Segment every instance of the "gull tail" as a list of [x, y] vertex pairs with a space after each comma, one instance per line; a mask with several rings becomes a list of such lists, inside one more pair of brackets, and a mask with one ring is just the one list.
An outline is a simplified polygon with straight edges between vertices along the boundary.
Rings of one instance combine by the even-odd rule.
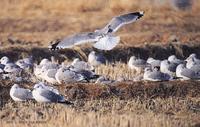
[[116, 36], [110, 36], [108, 35], [102, 38], [94, 44], [93, 43], [93, 47], [94, 47], [101, 50], [110, 50], [114, 48], [119, 42], [120, 41], [120, 37], [118, 36], [114, 37]]
[[63, 101], [59, 101], [58, 103], [66, 105], [73, 105], [75, 104], [67, 100]]

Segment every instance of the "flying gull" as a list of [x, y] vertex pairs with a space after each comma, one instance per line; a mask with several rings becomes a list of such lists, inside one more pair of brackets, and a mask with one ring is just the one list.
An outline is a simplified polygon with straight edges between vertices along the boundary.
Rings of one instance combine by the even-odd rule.
[[127, 24], [128, 24], [132, 23], [141, 18], [144, 14], [144, 12], [133, 12], [135, 13], [131, 13], [120, 15], [115, 17], [103, 28], [99, 30], [95, 30], [94, 32], [89, 32], [81, 33], [69, 36], [60, 41], [61, 40], [57, 40], [57, 41], [48, 47], [52, 50], [70, 48], [76, 45], [82, 44], [90, 42], [94, 42], [93, 45], [96, 48], [102, 50], [110, 50], [114, 48], [119, 42], [120, 41], [120, 37], [118, 36], [114, 36], [114, 33], [121, 27]]

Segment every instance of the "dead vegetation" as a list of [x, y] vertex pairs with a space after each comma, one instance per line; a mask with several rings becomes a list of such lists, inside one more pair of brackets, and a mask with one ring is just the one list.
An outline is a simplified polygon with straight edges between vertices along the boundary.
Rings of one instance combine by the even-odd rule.
[[[112, 17], [120, 14], [135, 11], [145, 10], [145, 16], [137, 22], [121, 29], [118, 33], [121, 37], [121, 42], [115, 49], [106, 52], [100, 51], [105, 55], [109, 62], [115, 63], [100, 67], [96, 69], [97, 73], [110, 77], [112, 79], [116, 79], [121, 76], [125, 77], [128, 81], [136, 76], [134, 71], [129, 70], [126, 65], [128, 59], [133, 55], [146, 59], [150, 56], [159, 59], [166, 59], [169, 55], [174, 54], [180, 58], [185, 58], [191, 53], [195, 53], [200, 57], [200, 47], [199, 43], [200, 39], [200, 16], [199, 12], [200, 8], [200, 2], [196, 0], [194, 5], [191, 11], [183, 12], [173, 10], [168, 1], [161, 2], [161, 0], [80, 0], [73, 1], [69, 0], [26, 0], [2, 0], [0, 6], [0, 57], [6, 55], [14, 61], [20, 58], [32, 55], [36, 63], [45, 57], [50, 59], [53, 54], [60, 62], [65, 60], [70, 61], [76, 57], [82, 58], [83, 57], [78, 50], [73, 49], [69, 49], [58, 51], [49, 51], [47, 47], [51, 41], [60, 38], [79, 32], [93, 31], [104, 26]], [[199, 81], [192, 81], [150, 82], [128, 82], [115, 83], [112, 85], [103, 85], [91, 83], [64, 84], [55, 86], [68, 99], [74, 102], [74, 106], [69, 106], [57, 104], [43, 104], [32, 101], [21, 103], [13, 102], [9, 96], [9, 91], [14, 82], [5, 80], [1, 80], [0, 85], [0, 126], [5, 127], [13, 126], [18, 127], [22, 127], [27, 126], [32, 127], [55, 126], [84, 127], [93, 126], [103, 127], [107, 126], [128, 127], [137, 126], [160, 127], [172, 127], [183, 126], [187, 127], [191, 126], [196, 127], [200, 126], [200, 85]], [[80, 48], [87, 56], [91, 50], [96, 50], [89, 45]], [[32, 89], [34, 82], [22, 82], [21, 86]]]

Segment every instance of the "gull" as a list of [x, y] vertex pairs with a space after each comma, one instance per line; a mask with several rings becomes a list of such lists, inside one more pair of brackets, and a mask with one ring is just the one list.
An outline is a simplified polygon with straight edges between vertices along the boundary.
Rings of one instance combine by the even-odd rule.
[[93, 66], [95, 67], [101, 65], [101, 64], [105, 64], [106, 63], [106, 59], [105, 58], [102, 54], [98, 54], [94, 51], [90, 52], [90, 54], [88, 56], [88, 63], [89, 63]]
[[33, 66], [33, 59], [31, 55], [30, 57], [17, 60], [15, 63], [17, 65], [21, 68], [24, 69], [31, 69]]
[[78, 58], [76, 58], [76, 60], [75, 58], [71, 64], [71, 66], [75, 69], [79, 71], [82, 70], [92, 70], [90, 71], [94, 70], [94, 67], [88, 63], [84, 61], [82, 61]]
[[33, 65], [33, 56], [29, 56], [31, 57], [24, 58], [23, 61], [28, 64]]
[[195, 53], [191, 53], [193, 54], [190, 54], [188, 58], [187, 57], [186, 61], [190, 59], [193, 59], [195, 62], [200, 63], [200, 59], [198, 59], [196, 54]]
[[114, 83], [116, 82], [113, 80], [108, 80], [110, 79], [104, 76], [100, 76], [96, 81], [95, 84], [103, 84], [108, 85]]
[[85, 80], [89, 82], [90, 80], [95, 79], [99, 77], [99, 75], [98, 75], [94, 72], [91, 70], [81, 70], [77, 69], [72, 66], [69, 66], [69, 70], [77, 73], [83, 76]]
[[43, 85], [35, 85], [33, 90], [32, 93], [33, 97], [37, 102], [50, 103], [59, 103], [72, 104], [72, 103], [66, 100], [65, 100], [64, 96], [59, 94], [60, 93], [54, 92], [54, 91], [47, 88]]
[[148, 65], [149, 64], [153, 67], [160, 67], [161, 61], [162, 60], [157, 60], [151, 57], [150, 56], [147, 60]]
[[153, 70], [150, 68], [145, 68], [144, 75], [143, 76], [143, 80], [154, 81], [167, 81], [172, 79], [173, 78], [169, 75], [161, 72], [157, 69], [153, 69]]
[[48, 82], [48, 83], [55, 84], [57, 83], [57, 81], [55, 77], [56, 74], [58, 69], [47, 69], [43, 67], [41, 70], [41, 76], [44, 80]]
[[18, 65], [14, 64], [6, 64], [4, 68], [4, 71], [8, 73], [18, 74], [21, 73], [22, 70]]
[[42, 69], [43, 65], [36, 65], [38, 64], [35, 65], [33, 70], [35, 70], [33, 72], [37, 79], [42, 79], [43, 78], [42, 75]]
[[60, 41], [60, 40], [57, 41], [48, 47], [52, 50], [67, 48], [71, 48], [76, 45], [85, 44], [83, 43], [93, 42], [93, 47], [94, 47], [101, 50], [110, 50], [114, 48], [119, 42], [120, 41], [120, 37], [119, 36], [115, 36], [114, 33], [121, 27], [127, 24], [128, 24], [132, 23], [141, 18], [144, 14], [144, 12], [133, 12], [135, 13], [131, 13], [120, 15], [115, 17], [103, 28], [99, 30], [95, 30], [94, 32], [89, 32], [81, 33], [69, 36]]
[[40, 65], [45, 65], [51, 63], [51, 61], [45, 58], [41, 60], [39, 64]]
[[168, 61], [171, 63], [173, 63], [178, 65], [183, 63], [184, 61], [179, 59], [174, 55], [172, 55], [168, 57]]
[[196, 73], [200, 73], [200, 64], [195, 64], [195, 63], [191, 66], [192, 67], [188, 69], [190, 69], [196, 72]]
[[11, 98], [15, 101], [27, 101], [28, 100], [33, 99], [32, 93], [31, 90], [22, 88], [20, 88], [18, 84], [14, 84], [11, 88], [10, 90], [10, 94]]
[[6, 56], [5, 56], [1, 58], [0, 61], [1, 64], [5, 65], [9, 63], [11, 63], [9, 58]]
[[162, 62], [161, 60], [160, 71], [164, 73], [169, 74], [169, 75], [174, 77], [175, 75], [177, 64], [169, 62], [168, 60], [163, 60]]
[[[55, 61], [51, 61], [45, 58], [43, 59], [42, 59], [39, 65], [35, 64], [34, 69], [34, 73], [37, 78], [40, 79], [46, 80], [52, 82], [54, 85], [55, 81], [54, 84], [51, 79], [52, 79], [52, 74], [55, 74], [51, 72], [56, 72], [54, 71], [60, 68], [60, 65], [56, 63], [53, 62]], [[47, 76], [48, 75], [50, 76]]]
[[185, 64], [181, 64], [177, 66], [176, 71], [176, 75], [177, 77], [182, 78], [182, 80], [198, 79], [200, 79], [200, 73], [194, 71], [190, 69], [186, 68]]
[[15, 62], [17, 63], [14, 63], [20, 67], [20, 68], [25, 69], [29, 69], [33, 66], [32, 65], [27, 63], [22, 59]]
[[192, 0], [171, 0], [171, 3], [175, 9], [182, 10], [186, 10], [191, 9], [193, 1], [192, 3]]
[[145, 60], [134, 57], [136, 56], [131, 56], [128, 62], [128, 67], [135, 70], [139, 73], [141, 73], [145, 67], [146, 68], [148, 66], [149, 66], [148, 62], [147, 64]]
[[192, 54], [185, 60], [186, 62], [186, 68], [190, 69], [196, 72], [200, 72], [200, 61], [198, 58], [197, 60], [196, 54]]
[[187, 68], [191, 69], [193, 66], [200, 65], [200, 63], [198, 63], [198, 61], [193, 58], [188, 58], [190, 59], [186, 59], [186, 63], [187, 61], [186, 66]]
[[5, 65], [1, 64], [0, 65], [0, 73], [3, 73], [4, 71], [4, 69]]
[[47, 89], [54, 92], [54, 93], [59, 94], [59, 91], [53, 87], [48, 85], [43, 82], [40, 82], [36, 84], [35, 83], [34, 88], [35, 88], [39, 86], [43, 86], [43, 88]]
[[73, 83], [85, 80], [84, 76], [74, 71], [70, 70], [70, 68], [66, 67], [62, 67], [58, 69], [56, 75], [55, 73], [55, 77], [57, 81], [59, 84], [66, 83]]
[[6, 64], [4, 68], [3, 74], [3, 78], [5, 79], [9, 78], [9, 79], [17, 82], [21, 82], [23, 80], [21, 76], [22, 76], [23, 69], [22, 69], [18, 66], [14, 64]]

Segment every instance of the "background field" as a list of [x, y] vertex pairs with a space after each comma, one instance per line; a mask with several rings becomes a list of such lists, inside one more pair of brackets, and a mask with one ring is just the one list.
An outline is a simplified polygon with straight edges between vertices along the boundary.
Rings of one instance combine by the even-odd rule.
[[[26, 56], [33, 55], [35, 63], [45, 57], [50, 58], [51, 54], [57, 57], [59, 61], [67, 60], [71, 60], [76, 57], [86, 58], [75, 49], [69, 49], [53, 52], [48, 50], [47, 47], [53, 40], [62, 38], [71, 34], [82, 32], [93, 31], [98, 28], [102, 28], [114, 16], [129, 12], [140, 11], [145, 11], [145, 15], [142, 19], [135, 23], [122, 28], [117, 34], [121, 36], [121, 41], [119, 45], [111, 51], [98, 51], [104, 53], [108, 60], [116, 63], [116, 67], [111, 65], [99, 67], [97, 73], [109, 76], [112, 80], [122, 75], [129, 80], [136, 76], [134, 71], [128, 70], [126, 63], [131, 55], [139, 56], [145, 59], [149, 56], [161, 59], [167, 58], [170, 54], [174, 54], [181, 58], [185, 58], [191, 53], [195, 52], [200, 57], [200, 0], [194, 0], [194, 5], [192, 10], [183, 12], [173, 9], [168, 0], [73, 0], [75, 1], [67, 0], [0, 0], [0, 57], [7, 54], [13, 61]], [[120, 126], [126, 127], [139, 126], [155, 127], [172, 126], [192, 126], [196, 127], [200, 126], [200, 85], [199, 81], [185, 81], [159, 82], [155, 83], [149, 82], [124, 82], [116, 84], [112, 86], [93, 84], [63, 84], [55, 87], [59, 89], [67, 98], [75, 103], [74, 106], [68, 106], [56, 104], [40, 104], [33, 101], [22, 103], [17, 103], [12, 101], [9, 96], [9, 90], [13, 82], [9, 81], [1, 80], [0, 85], [0, 117], [1, 119], [0, 126], [4, 127], [11, 126], [30, 126], [68, 126], [73, 127], [80, 126], [84, 127], [93, 126], [103, 127]], [[79, 46], [86, 56], [92, 50], [96, 50], [89, 45], [84, 46]], [[29, 82], [20, 83], [24, 87], [31, 88], [35, 83]]]

